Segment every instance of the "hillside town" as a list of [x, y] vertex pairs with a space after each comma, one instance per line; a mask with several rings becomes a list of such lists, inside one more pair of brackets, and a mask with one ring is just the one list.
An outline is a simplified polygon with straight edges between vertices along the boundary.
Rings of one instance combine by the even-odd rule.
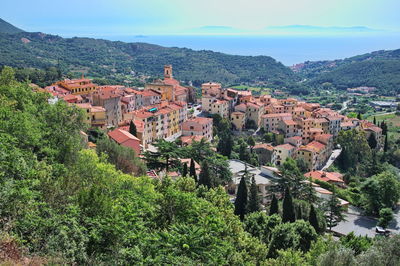
[[[219, 83], [211, 82], [202, 84], [201, 91], [201, 100], [197, 100], [195, 88], [181, 86], [179, 81], [172, 77], [172, 65], [166, 65], [164, 69], [164, 79], [158, 79], [151, 83], [146, 84], [144, 88], [129, 88], [117, 85], [98, 86], [89, 79], [84, 78], [72, 80], [65, 79], [43, 88], [53, 95], [54, 99], [62, 100], [83, 110], [87, 114], [85, 121], [89, 127], [104, 130], [126, 130], [131, 121], [135, 124], [137, 131], [135, 139], [139, 144], [140, 148], [137, 157], [159, 139], [181, 138], [184, 143], [204, 138], [208, 141], [213, 141], [212, 115], [218, 115], [231, 121], [233, 131], [260, 130], [283, 137], [284, 141], [282, 145], [274, 146], [262, 143], [258, 144], [254, 147], [259, 155], [259, 159], [262, 164], [270, 163], [276, 166], [281, 165], [288, 157], [295, 158], [302, 158], [307, 164], [310, 171], [321, 169], [331, 154], [334, 148], [334, 139], [340, 131], [357, 128], [365, 131], [367, 139], [371, 135], [375, 138], [378, 144], [377, 149], [382, 148], [382, 129], [368, 121], [355, 118], [349, 118], [319, 104], [300, 101], [293, 98], [279, 99], [274, 98], [270, 95], [252, 96], [252, 92], [221, 87]], [[190, 111], [195, 109], [203, 111], [194, 115]]]
[[[317, 103], [309, 103], [292, 98], [274, 98], [270, 95], [253, 96], [251, 91], [222, 87], [220, 83], [208, 82], [201, 85], [201, 99], [197, 99], [195, 88], [182, 86], [178, 80], [174, 79], [172, 66], [167, 64], [164, 68], [164, 79], [159, 79], [147, 84], [142, 88], [132, 88], [116, 85], [98, 86], [86, 78], [71, 80], [65, 79], [43, 88], [54, 96], [53, 100], [62, 100], [84, 111], [85, 121], [89, 128], [107, 132], [108, 137], [120, 145], [133, 149], [137, 157], [141, 158], [145, 151], [157, 149], [152, 145], [160, 139], [171, 141], [178, 140], [184, 146], [203, 140], [211, 143], [213, 139], [213, 115], [230, 120], [232, 134], [254, 135], [260, 132], [270, 134], [276, 139], [282, 139], [281, 144], [275, 145], [271, 142], [258, 142], [251, 148], [258, 158], [260, 176], [257, 180], [265, 204], [269, 202], [266, 184], [271, 184], [271, 180], [280, 176], [278, 168], [289, 158], [303, 161], [307, 170], [305, 177], [345, 186], [341, 173], [324, 172], [340, 153], [341, 149], [334, 142], [340, 131], [355, 129], [362, 130], [367, 139], [373, 138], [376, 142], [376, 150], [383, 149], [382, 129], [369, 121], [348, 117]], [[175, 178], [181, 175], [180, 171], [166, 172], [149, 169], [148, 174], [153, 177], [160, 177], [168, 175]], [[243, 162], [230, 160], [233, 177], [245, 168]], [[314, 184], [315, 189], [322, 198], [333, 193]], [[241, 180], [234, 178], [231, 184], [226, 187], [229, 193]], [[136, 129], [134, 134], [129, 133], [132, 123]], [[87, 140], [88, 146], [93, 148], [97, 145]], [[342, 200], [342, 205], [347, 206], [348, 202]], [[182, 163], [189, 159], [181, 158]], [[200, 168], [196, 161], [198, 173]], [[234, 196], [237, 189], [233, 189]]]

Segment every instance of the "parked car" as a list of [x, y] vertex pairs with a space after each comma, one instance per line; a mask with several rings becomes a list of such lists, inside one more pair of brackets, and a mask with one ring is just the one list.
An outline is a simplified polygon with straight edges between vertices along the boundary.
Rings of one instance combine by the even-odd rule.
[[377, 234], [383, 235], [387, 235], [386, 236], [390, 234], [390, 230], [386, 229], [382, 228], [384, 227], [376, 226], [375, 230]]

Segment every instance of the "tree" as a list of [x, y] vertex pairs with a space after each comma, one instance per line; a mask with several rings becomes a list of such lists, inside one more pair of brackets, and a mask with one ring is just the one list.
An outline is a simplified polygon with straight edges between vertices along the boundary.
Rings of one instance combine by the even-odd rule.
[[241, 161], [248, 162], [250, 161], [250, 154], [248, 150], [248, 148], [246, 142], [242, 142], [239, 147], [239, 158]]
[[362, 120], [362, 117], [360, 112], [358, 112], [357, 117], [357, 119]]
[[400, 183], [397, 177], [392, 173], [388, 171], [383, 172], [373, 176], [364, 181], [361, 185], [362, 204], [368, 213], [374, 214], [378, 214], [381, 209], [386, 208], [391, 208], [397, 203], [400, 198]]
[[386, 121], [382, 121], [380, 126], [382, 130], [382, 135], [387, 135], [387, 132], [388, 128], [386, 123], [384, 122]]
[[289, 188], [287, 187], [285, 191], [282, 208], [282, 221], [285, 223], [290, 222], [294, 222], [296, 219], [295, 212], [294, 208], [293, 201]]
[[296, 219], [298, 220], [303, 219], [302, 209], [301, 205], [297, 205], [296, 210]]
[[113, 164], [120, 170], [125, 173], [129, 174], [140, 175], [138, 176], [145, 174], [146, 168], [144, 164], [137, 156], [134, 151], [130, 148], [119, 145], [105, 136], [97, 141], [96, 146], [96, 150], [99, 155], [103, 153], [107, 155], [107, 161]]
[[376, 124], [376, 117], [374, 116], [373, 120], [373, 124], [377, 125]]
[[371, 149], [368, 143], [364, 132], [356, 129], [345, 131], [340, 131], [336, 141], [342, 146], [342, 151], [338, 159], [339, 166], [342, 170], [347, 171], [353, 171], [356, 175], [360, 173], [364, 165], [370, 160], [371, 156]]
[[182, 176], [187, 176], [188, 174], [188, 170], [187, 163], [184, 163], [183, 165]]
[[284, 223], [277, 225], [273, 231], [271, 240], [269, 246], [268, 257], [275, 258], [278, 250], [285, 250], [290, 248], [304, 252], [307, 252], [310, 248], [312, 243], [316, 240], [318, 236], [315, 231], [313, 227], [307, 222], [303, 220], [298, 220], [292, 223]]
[[213, 187], [212, 186], [212, 183], [210, 173], [209, 165], [207, 160], [204, 160], [202, 163], [201, 167], [201, 171], [199, 176], [199, 180], [198, 184], [201, 185], [203, 185], [209, 188]]
[[390, 208], [384, 208], [379, 211], [379, 218], [378, 225], [384, 228], [388, 228], [387, 227], [391, 221], [392, 221], [394, 217], [393, 212]]
[[234, 202], [235, 208], [234, 213], [239, 216], [242, 222], [246, 213], [246, 210], [248, 198], [247, 184], [246, 183], [245, 176], [242, 176], [242, 177], [239, 184], [236, 197], [235, 204]]
[[223, 155], [229, 158], [230, 158], [234, 142], [230, 131], [226, 131], [226, 132], [220, 134], [219, 136], [220, 138], [217, 147], [217, 151]]
[[275, 195], [276, 194], [273, 194], [271, 203], [269, 213], [269, 215], [278, 214], [279, 214], [279, 208], [278, 201]]
[[253, 152], [253, 148], [256, 144], [254, 139], [253, 136], [250, 136], [247, 141], [247, 142], [250, 147], [251, 154]]
[[277, 214], [272, 215], [268, 216], [265, 212], [253, 212], [246, 216], [244, 222], [244, 226], [245, 230], [253, 236], [261, 240], [264, 244], [269, 244], [274, 228], [278, 225], [282, 223], [282, 218]]
[[368, 145], [369, 145], [371, 149], [375, 149], [377, 146], [377, 142], [374, 134], [372, 132], [369, 136], [368, 141]]
[[179, 148], [176, 143], [167, 141], [163, 139], [159, 139], [154, 145], [157, 150], [156, 152], [150, 151], [145, 151], [144, 156], [149, 168], [158, 169], [165, 169], [168, 173], [171, 166], [174, 167], [178, 166], [179, 162], [178, 157], [179, 159], [180, 152]]
[[324, 208], [326, 213], [327, 220], [327, 224], [330, 230], [331, 230], [334, 225], [335, 222], [340, 222], [344, 217], [342, 211], [343, 213], [343, 208], [336, 194], [335, 186], [333, 184], [331, 190], [332, 194], [329, 199], [325, 204]]
[[288, 187], [294, 198], [300, 199], [304, 199], [308, 197], [309, 191], [307, 190], [307, 186], [305, 182], [305, 177], [301, 173], [297, 165], [296, 161], [290, 158], [288, 158], [280, 167], [281, 174], [281, 178], [278, 179], [272, 188], [274, 190], [282, 193]]
[[195, 163], [193, 159], [194, 158], [191, 158], [190, 163], [189, 175], [194, 178], [194, 179], [197, 183], [197, 176], [195, 167]]
[[388, 150], [388, 135], [385, 135], [384, 148], [384, 149], [385, 154]]
[[248, 206], [248, 213], [256, 212], [260, 210], [259, 196], [258, 193], [258, 187], [255, 180], [254, 175], [253, 175], [251, 180], [251, 184], [249, 193]]
[[315, 208], [313, 204], [311, 204], [310, 212], [309, 214], [309, 218], [308, 220], [309, 222], [314, 228], [317, 233], [320, 233], [320, 229], [318, 221], [317, 214]]
[[132, 135], [137, 137], [137, 129], [135, 123], [134, 124], [132, 119], [130, 122], [129, 129], [129, 133], [132, 134]]

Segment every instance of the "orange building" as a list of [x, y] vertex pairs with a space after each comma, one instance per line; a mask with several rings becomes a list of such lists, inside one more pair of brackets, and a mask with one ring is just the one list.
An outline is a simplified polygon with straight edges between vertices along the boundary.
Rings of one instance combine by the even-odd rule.
[[75, 79], [69, 80], [71, 79], [65, 79], [61, 81], [56, 82], [53, 86], [58, 86], [68, 91], [72, 94], [77, 95], [88, 94], [97, 90], [97, 85], [93, 83], [90, 79], [87, 79], [82, 76], [82, 78], [80, 79]]

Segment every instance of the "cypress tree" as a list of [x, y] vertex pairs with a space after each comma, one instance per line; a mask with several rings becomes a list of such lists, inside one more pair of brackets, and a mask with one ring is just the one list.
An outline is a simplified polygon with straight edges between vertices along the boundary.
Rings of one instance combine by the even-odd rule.
[[187, 163], [184, 163], [183, 167], [182, 176], [187, 176], [188, 174], [188, 170]]
[[301, 206], [299, 205], [298, 204], [296, 210], [297, 208], [297, 212], [296, 219], [298, 220], [303, 219], [302, 210]]
[[129, 127], [129, 133], [135, 136], [137, 136], [137, 130], [136, 126], [131, 119]]
[[371, 133], [368, 139], [368, 143], [371, 149], [375, 149], [377, 146], [377, 142], [375, 138], [375, 135], [372, 133]]
[[247, 201], [247, 188], [246, 181], [244, 176], [242, 176], [238, 188], [235, 203], [235, 209], [234, 213], [239, 216], [242, 222], [246, 213]]
[[190, 164], [189, 175], [194, 178], [196, 182], [198, 181], [197, 178], [196, 170], [195, 168], [195, 164], [193, 158], [191, 158]]
[[380, 126], [382, 130], [382, 134], [385, 135], [387, 135], [387, 123], [386, 125], [385, 121], [382, 121]]
[[385, 138], [384, 147], [384, 152], [387, 152], [388, 150], [388, 137], [386, 134]]
[[376, 117], [374, 116], [373, 120], [373, 124], [377, 125], [376, 124]]
[[357, 119], [362, 120], [362, 117], [360, 111], [357, 115]]
[[278, 201], [274, 193], [273, 195], [270, 207], [269, 214], [269, 215], [278, 214], [279, 212], [279, 208]]
[[295, 213], [292, 196], [288, 187], [286, 187], [283, 202], [282, 220], [284, 223], [289, 222], [295, 222], [296, 218]]
[[201, 167], [201, 172], [200, 172], [198, 184], [201, 185], [203, 185], [209, 188], [213, 187], [212, 186], [211, 181], [210, 171], [209, 166], [207, 160], [204, 160]]
[[311, 207], [309, 217], [309, 222], [314, 228], [317, 233], [321, 232], [320, 231], [320, 229], [319, 225], [316, 211], [313, 204], [311, 204]]
[[253, 175], [250, 189], [248, 204], [248, 211], [249, 213], [254, 212], [256, 212], [260, 210], [258, 188]]

